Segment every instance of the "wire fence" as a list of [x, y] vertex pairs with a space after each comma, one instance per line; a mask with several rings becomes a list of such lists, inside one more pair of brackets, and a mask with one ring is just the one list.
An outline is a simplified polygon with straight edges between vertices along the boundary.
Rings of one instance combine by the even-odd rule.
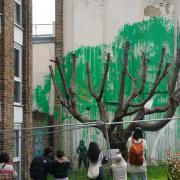
[[[83, 162], [82, 163], [80, 169], [78, 162], [78, 155], [76, 151], [79, 144], [80, 140], [84, 141], [87, 149], [90, 142], [93, 141], [97, 142], [100, 148], [104, 155], [111, 158], [120, 150], [122, 154], [127, 151], [125, 146], [128, 138], [132, 132], [128, 131], [118, 133], [116, 133], [112, 136], [109, 136], [106, 130], [104, 134], [103, 132], [94, 126], [101, 126], [104, 130], [113, 124], [117, 126], [116, 131], [118, 132], [118, 126], [122, 124], [124, 128], [131, 122], [115, 123], [103, 123], [98, 121], [91, 123], [86, 123], [82, 124], [72, 119], [70, 119], [59, 125], [29, 128], [19, 129], [14, 129], [11, 134], [12, 130], [0, 130], [0, 137], [4, 137], [4, 141], [7, 141], [13, 137], [13, 156], [14, 166], [17, 171], [19, 175], [18, 179], [23, 179], [19, 176], [21, 176], [21, 172], [25, 169], [26, 162], [23, 167], [21, 161], [29, 158], [26, 154], [27, 149], [22, 148], [22, 143], [26, 141], [26, 144], [33, 144], [33, 156], [41, 156], [45, 147], [50, 146], [54, 147], [54, 154], [58, 150], [63, 150], [68, 158], [71, 162], [71, 170], [69, 171], [69, 175], [70, 179], [75, 180], [83, 180], [87, 179], [87, 171]], [[154, 166], [157, 168], [163, 165], [165, 167], [167, 163], [169, 153], [176, 154], [180, 152], [180, 118], [173, 118], [165, 127], [158, 131], [153, 132], [148, 132], [144, 131], [144, 137], [147, 141], [146, 160], [148, 166]], [[105, 179], [112, 179], [109, 169], [111, 164], [111, 161], [104, 166], [105, 175]], [[151, 123], [162, 121], [169, 121], [169, 119], [156, 119], [152, 120], [146, 120], [142, 122], [148, 125]], [[27, 131], [32, 131], [33, 137], [29, 138], [32, 134]], [[2, 135], [6, 133], [6, 137]], [[13, 136], [8, 136], [9, 133]]]

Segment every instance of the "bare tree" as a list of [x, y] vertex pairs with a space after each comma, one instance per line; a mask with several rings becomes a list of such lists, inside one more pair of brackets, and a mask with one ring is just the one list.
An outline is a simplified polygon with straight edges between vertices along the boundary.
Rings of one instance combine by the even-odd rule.
[[[141, 70], [135, 79], [128, 71], [128, 56], [130, 47], [130, 43], [126, 41], [124, 51], [124, 58], [122, 61], [122, 69], [120, 81], [120, 86], [119, 97], [116, 109], [114, 113], [113, 122], [123, 122], [124, 117], [131, 116], [135, 118], [131, 121], [144, 120], [145, 115], [164, 112], [165, 113], [164, 118], [169, 119], [165, 121], [156, 121], [149, 123], [140, 122], [130, 123], [126, 129], [123, 126], [123, 124], [117, 125], [112, 125], [108, 127], [108, 135], [110, 139], [110, 144], [112, 148], [120, 147], [122, 152], [126, 152], [125, 148], [125, 144], [129, 136], [131, 131], [137, 126], [142, 127], [143, 130], [150, 131], [155, 131], [159, 130], [165, 126], [171, 119], [170, 119], [175, 113], [176, 109], [180, 102], [180, 89], [176, 89], [176, 85], [178, 77], [180, 66], [180, 49], [178, 49], [173, 69], [173, 72], [171, 76], [169, 75], [170, 67], [170, 63], [166, 63], [164, 66], [165, 52], [165, 48], [162, 48], [161, 58], [160, 59], [156, 76], [148, 95], [143, 99], [141, 97], [141, 101], [136, 103], [135, 104], [133, 100], [138, 97], [143, 93], [145, 87], [147, 75], [147, 60], [145, 52], [142, 52], [142, 57]], [[76, 57], [74, 53], [72, 56], [72, 73], [70, 86], [69, 88], [61, 65], [61, 63], [57, 57], [54, 62], [57, 66], [62, 82], [65, 97], [63, 97], [61, 93], [56, 84], [52, 66], [49, 66], [51, 75], [57, 96], [60, 102], [68, 111], [73, 117], [82, 123], [93, 122], [95, 121], [86, 117], [79, 113], [77, 105], [77, 99], [75, 89], [76, 67]], [[109, 121], [108, 113], [104, 103], [103, 102], [103, 97], [105, 85], [109, 69], [110, 59], [110, 54], [108, 54], [103, 76], [100, 88], [99, 94], [96, 94], [92, 86], [91, 79], [91, 73], [89, 63], [86, 63], [87, 83], [90, 93], [95, 100], [97, 104], [98, 110], [100, 115], [100, 119], [103, 123]], [[148, 101], [152, 99], [156, 92], [157, 88], [160, 83], [164, 78], [168, 78], [168, 100], [166, 104], [167, 105], [150, 108], [146, 108], [145, 105]], [[127, 76], [131, 79], [132, 83], [132, 87], [131, 92], [128, 97], [124, 97], [125, 85], [125, 80]], [[106, 129], [100, 125], [96, 125], [95, 127], [101, 130], [106, 139]], [[138, 80], [142, 80], [140, 86], [134, 86]], [[113, 144], [114, 141], [119, 142], [118, 144]]]

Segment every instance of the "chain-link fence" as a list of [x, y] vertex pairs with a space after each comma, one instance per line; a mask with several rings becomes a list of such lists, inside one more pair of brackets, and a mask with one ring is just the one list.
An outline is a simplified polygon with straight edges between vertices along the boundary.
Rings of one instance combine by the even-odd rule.
[[[13, 159], [15, 168], [19, 174], [18, 178], [24, 180], [20, 177], [24, 169], [27, 169], [26, 159], [31, 158], [26, 155], [27, 148], [22, 148], [22, 143], [26, 141], [26, 144], [33, 144], [34, 150], [33, 156], [41, 156], [45, 147], [51, 146], [54, 147], [54, 155], [56, 155], [56, 151], [62, 149], [66, 155], [71, 162], [71, 167], [68, 174], [69, 178], [73, 180], [83, 180], [87, 179], [87, 170], [82, 160], [81, 167], [79, 167], [78, 159], [79, 155], [78, 156], [77, 149], [81, 139], [83, 140], [87, 149], [91, 141], [97, 142], [100, 148], [104, 155], [111, 158], [116, 152], [120, 150], [124, 155], [126, 151], [126, 143], [129, 136], [131, 136], [132, 131], [123, 130], [120, 128], [122, 124], [125, 128], [132, 122], [114, 123], [104, 123], [97, 121], [93, 123], [85, 123], [83, 124], [79, 123], [75, 120], [70, 119], [60, 125], [29, 128], [24, 129], [16, 127], [13, 131]], [[161, 174], [157, 171], [163, 172], [165, 179], [166, 179], [168, 175], [167, 160], [170, 151], [172, 155], [179, 153], [180, 149], [180, 118], [173, 118], [165, 127], [158, 131], [144, 131], [144, 137], [147, 143], [146, 158], [147, 163], [148, 167], [148, 179], [152, 179]], [[110, 172], [111, 159], [105, 166], [104, 164], [105, 179], [112, 179]], [[169, 119], [164, 120], [157, 119], [155, 120], [146, 120], [142, 122], [148, 125], [155, 122], [164, 121], [169, 121]], [[107, 131], [111, 125], [117, 125], [114, 133], [110, 135]], [[30, 132], [28, 136], [28, 131], [33, 132], [33, 137], [29, 138]], [[4, 134], [5, 131], [1, 130], [0, 135]], [[7, 139], [12, 137], [6, 137], [6, 141]], [[22, 163], [23, 160], [26, 163]], [[53, 179], [51, 176], [49, 179]], [[29, 139], [29, 142], [26, 140]]]

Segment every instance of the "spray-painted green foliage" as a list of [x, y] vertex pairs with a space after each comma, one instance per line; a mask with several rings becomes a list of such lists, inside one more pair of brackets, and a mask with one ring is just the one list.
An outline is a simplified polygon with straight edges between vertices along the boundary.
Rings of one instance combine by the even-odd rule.
[[[109, 104], [109, 110], [113, 112], [116, 106], [111, 106], [110, 104], [118, 101], [119, 92], [120, 86], [120, 78], [122, 67], [123, 51], [124, 43], [128, 40], [131, 44], [129, 55], [128, 71], [135, 77], [137, 76], [140, 69], [141, 59], [141, 55], [142, 51], [145, 51], [148, 59], [148, 72], [147, 83], [142, 97], [147, 95], [151, 87], [157, 71], [158, 64], [161, 54], [162, 47], [166, 47], [166, 54], [165, 59], [173, 64], [174, 48], [174, 25], [172, 21], [159, 17], [155, 17], [155, 18], [132, 24], [133, 25], [127, 24], [122, 28], [119, 31], [112, 44], [106, 45], [99, 45], [92, 47], [88, 46], [83, 46], [75, 50], [75, 53], [77, 58], [77, 62], [76, 89], [78, 101], [78, 106], [81, 113], [87, 113], [93, 118], [98, 119], [98, 114], [97, 107], [95, 101], [91, 96], [87, 87], [86, 62], [90, 63], [91, 74], [91, 78], [92, 84], [96, 93], [100, 92], [99, 91], [105, 63], [104, 56], [107, 49], [111, 50], [113, 54], [113, 58], [110, 64], [110, 68], [107, 81], [106, 80], [105, 92], [103, 101], [107, 104]], [[157, 90], [158, 92], [154, 98], [153, 102], [153, 106], [162, 105], [167, 99], [167, 84], [166, 79], [162, 81]], [[71, 57], [72, 51], [64, 57], [62, 61], [63, 67], [66, 77], [68, 84], [70, 84], [71, 75], [72, 69], [72, 61]], [[129, 78], [126, 78], [125, 96], [129, 96], [131, 89], [131, 82]], [[57, 77], [57, 82], [59, 82], [59, 77]], [[141, 80], [140, 78], [138, 85], [140, 84]], [[163, 98], [159, 97], [163, 94]], [[87, 108], [89, 108], [89, 112], [87, 112]], [[140, 99], [136, 99], [137, 102]]]
[[48, 76], [44, 76], [44, 83], [45, 84], [41, 85], [36, 86], [36, 87], [33, 92], [33, 98], [36, 108], [39, 112], [47, 113], [48, 114], [50, 109], [49, 105], [51, 85], [51, 78], [49, 74]]

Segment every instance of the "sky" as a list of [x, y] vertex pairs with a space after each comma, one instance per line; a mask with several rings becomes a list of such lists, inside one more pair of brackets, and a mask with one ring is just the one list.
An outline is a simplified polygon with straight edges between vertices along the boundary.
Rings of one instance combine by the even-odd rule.
[[32, 1], [33, 3], [33, 24], [47, 24], [52, 23], [55, 19], [55, 0], [34, 0]]

